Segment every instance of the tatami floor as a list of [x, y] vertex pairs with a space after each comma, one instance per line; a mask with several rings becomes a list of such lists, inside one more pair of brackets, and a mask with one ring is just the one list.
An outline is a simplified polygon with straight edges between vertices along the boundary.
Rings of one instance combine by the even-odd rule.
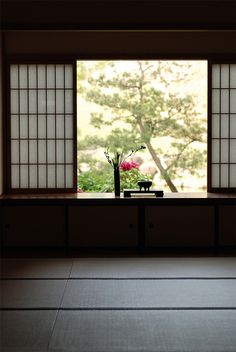
[[11, 258], [1, 260], [1, 318], [0, 351], [5, 352], [146, 352], [236, 352], [236, 257], [162, 258], [146, 257], [94, 258], [37, 258], [33, 259]]

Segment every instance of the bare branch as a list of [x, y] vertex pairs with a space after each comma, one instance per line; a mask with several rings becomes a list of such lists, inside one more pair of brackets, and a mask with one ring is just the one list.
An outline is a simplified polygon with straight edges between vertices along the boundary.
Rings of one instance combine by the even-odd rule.
[[194, 140], [189, 141], [176, 156], [176, 157], [172, 163], [170, 163], [170, 165], [165, 169], [168, 171], [180, 158], [183, 153], [187, 148], [190, 144], [191, 144], [196, 140], [192, 139]]

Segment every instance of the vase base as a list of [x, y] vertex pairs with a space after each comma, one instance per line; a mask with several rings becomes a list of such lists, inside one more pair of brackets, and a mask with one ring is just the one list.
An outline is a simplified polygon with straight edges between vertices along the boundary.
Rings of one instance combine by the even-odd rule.
[[160, 190], [159, 191], [157, 190], [152, 190], [144, 191], [129, 189], [124, 189], [124, 197], [131, 197], [132, 194], [144, 196], [146, 195], [150, 195], [152, 194], [156, 196], [154, 197], [163, 197], [164, 195], [164, 191]]

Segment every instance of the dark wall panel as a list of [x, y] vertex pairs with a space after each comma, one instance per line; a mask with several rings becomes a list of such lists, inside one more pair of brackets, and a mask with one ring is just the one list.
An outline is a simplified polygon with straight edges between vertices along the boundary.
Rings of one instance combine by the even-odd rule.
[[51, 246], [56, 247], [65, 245], [65, 212], [64, 207], [60, 206], [5, 206], [3, 210], [3, 231], [2, 244], [5, 246], [47, 246]]
[[125, 206], [105, 206], [101, 207], [97, 206], [73, 206], [69, 208], [69, 217], [68, 221], [69, 225], [69, 244], [72, 248], [74, 246], [83, 247], [134, 247], [138, 245], [138, 216], [137, 207]]
[[52, 54], [71, 55], [75, 55], [79, 58], [105, 57], [109, 54], [118, 57], [133, 56], [139, 56], [146, 57], [152, 55], [175, 54], [187, 56], [191, 54], [202, 56], [209, 54], [213, 54], [236, 53], [236, 31], [133, 31], [40, 31], [10, 31], [5, 34], [5, 48], [6, 54], [12, 55], [17, 54], [37, 54], [48, 55]]
[[149, 246], [173, 247], [190, 246], [214, 246], [214, 208], [211, 206], [177, 206], [179, 207], [171, 206], [150, 206], [145, 208], [146, 220], [146, 245]]
[[220, 245], [227, 246], [236, 246], [236, 206], [230, 206], [224, 205], [226, 206], [220, 206], [219, 211], [219, 239]]

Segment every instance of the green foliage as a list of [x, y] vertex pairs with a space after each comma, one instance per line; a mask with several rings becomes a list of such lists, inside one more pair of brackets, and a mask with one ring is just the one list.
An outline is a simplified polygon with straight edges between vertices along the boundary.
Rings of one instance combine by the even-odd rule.
[[135, 149], [138, 145], [142, 145], [141, 140], [137, 134], [136, 131], [119, 128], [116, 128], [111, 131], [111, 133], [107, 136], [106, 141], [106, 146], [110, 148], [108, 149], [114, 152], [120, 148], [121, 148], [124, 154], [126, 154], [131, 151], [129, 150]]
[[151, 178], [146, 175], [142, 173], [137, 169], [136, 170], [135, 168], [128, 171], [122, 171], [120, 172], [121, 186], [121, 190], [126, 189], [138, 189], [138, 181], [143, 180], [148, 180]]
[[109, 172], [104, 172], [94, 169], [87, 171], [80, 174], [78, 180], [78, 188], [82, 189], [85, 192], [112, 192], [113, 188], [113, 177], [112, 172], [108, 173]]
[[98, 146], [101, 147], [105, 148], [107, 146], [107, 142], [104, 138], [94, 135], [96, 136], [86, 136], [86, 138], [82, 139], [81, 137], [79, 140], [77, 146], [78, 151], [91, 150], [96, 149]]
[[[173, 62], [171, 65], [164, 61], [135, 61], [136, 68], [131, 70], [119, 71], [114, 62], [102, 61], [86, 70], [82, 62], [78, 64], [80, 81], [78, 90], [85, 100], [94, 103], [103, 108], [104, 113], [91, 112], [91, 125], [101, 131], [103, 126], [111, 125], [111, 133], [105, 138], [86, 137], [84, 141], [79, 141], [79, 149], [94, 148], [107, 146], [111, 151], [121, 147], [125, 152], [136, 145], [145, 144], [158, 168], [162, 170], [161, 174], [169, 186], [168, 181], [173, 184], [175, 178], [179, 178], [187, 170], [192, 174], [198, 174], [198, 169], [206, 167], [206, 153], [196, 147], [196, 142], [206, 144], [206, 121], [199, 117], [199, 113], [194, 96], [188, 94], [184, 96], [178, 92], [173, 92], [168, 89], [174, 83], [189, 82], [190, 78], [188, 68], [192, 67], [190, 63]], [[100, 175], [94, 170], [85, 175], [83, 174], [79, 177], [86, 178], [92, 187], [91, 182], [90, 177], [92, 173], [100, 185], [101, 193], [105, 189], [111, 189], [113, 182], [109, 180], [109, 174], [106, 182], [102, 182]], [[168, 136], [171, 141], [167, 151], [159, 147], [153, 148], [153, 140]], [[126, 127], [116, 125], [117, 121], [124, 123]], [[87, 82], [83, 87], [83, 80]], [[109, 71], [109, 76], [105, 73]]]
[[[114, 192], [114, 179], [113, 170], [110, 166], [109, 169], [101, 170], [94, 169], [94, 168], [89, 171], [84, 172], [80, 174], [78, 178], [79, 181], [77, 186], [85, 192]], [[138, 185], [137, 184], [139, 180], [150, 179], [145, 175], [137, 169], [132, 169], [128, 171], [120, 171], [120, 176], [121, 192], [124, 189], [137, 189]]]

